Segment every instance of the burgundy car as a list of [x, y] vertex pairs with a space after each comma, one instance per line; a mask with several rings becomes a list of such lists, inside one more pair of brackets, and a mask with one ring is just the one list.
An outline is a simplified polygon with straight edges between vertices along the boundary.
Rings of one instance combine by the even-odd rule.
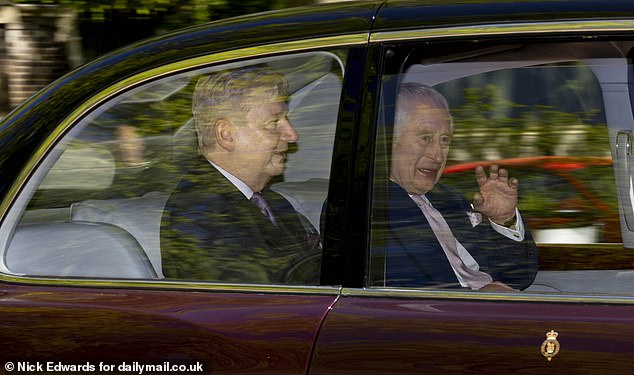
[[[634, 366], [634, 3], [623, 1], [419, 1], [380, 0], [333, 3], [241, 17], [198, 26], [137, 43], [85, 65], [52, 83], [5, 117], [0, 124], [0, 366], [2, 373], [320, 374], [476, 374], [493, 373], [630, 374]], [[284, 173], [272, 180], [269, 188], [284, 197], [312, 231], [310, 239], [319, 250], [296, 264], [281, 281], [255, 282], [250, 278], [166, 278], [160, 218], [183, 172], [183, 166], [198, 146], [192, 112], [192, 96], [200, 76], [254, 67], [278, 72], [288, 85], [288, 117], [297, 132], [297, 141], [289, 146]], [[397, 88], [407, 82], [431, 86], [447, 98], [454, 122], [449, 166], [520, 159], [532, 164], [506, 165], [511, 175], [545, 177], [567, 170], [592, 191], [565, 202], [560, 183], [520, 184], [520, 213], [537, 240], [540, 230], [579, 227], [604, 230], [591, 241], [577, 241], [562, 231], [549, 233], [548, 241], [536, 241], [540, 264], [535, 278], [518, 290], [500, 292], [429, 286], [397, 285], [385, 265], [386, 232], [391, 224], [385, 212]], [[269, 269], [277, 265], [266, 256], [243, 256], [258, 249], [226, 249], [220, 242], [218, 254], [241, 269]], [[194, 247], [180, 257], [193, 265], [201, 249]], [[460, 190], [477, 191], [476, 180], [462, 179]], [[589, 160], [608, 162], [587, 167]]]

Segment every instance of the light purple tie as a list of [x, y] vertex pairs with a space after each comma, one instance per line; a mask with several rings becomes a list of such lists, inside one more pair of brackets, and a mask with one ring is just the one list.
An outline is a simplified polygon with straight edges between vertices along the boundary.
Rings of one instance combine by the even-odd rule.
[[429, 200], [423, 195], [412, 195], [412, 198], [421, 210], [427, 219], [432, 229], [452, 267], [468, 285], [471, 289], [479, 289], [493, 282], [492, 277], [487, 273], [467, 267], [460, 257], [458, 252], [457, 241], [447, 223], [440, 212], [434, 208]]
[[254, 193], [251, 198], [250, 201], [259, 208], [261, 213], [266, 217], [276, 226], [277, 226], [277, 224], [273, 214], [269, 206], [264, 198], [261, 193]]

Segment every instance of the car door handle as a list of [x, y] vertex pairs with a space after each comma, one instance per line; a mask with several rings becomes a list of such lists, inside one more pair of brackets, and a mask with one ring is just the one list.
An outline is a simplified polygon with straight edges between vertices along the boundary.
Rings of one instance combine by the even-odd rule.
[[619, 192], [619, 196], [621, 201], [627, 227], [630, 231], [634, 231], [634, 183], [632, 179], [631, 169], [632, 163], [631, 159], [633, 150], [633, 143], [634, 137], [631, 130], [619, 130], [616, 136], [616, 166], [617, 188]]

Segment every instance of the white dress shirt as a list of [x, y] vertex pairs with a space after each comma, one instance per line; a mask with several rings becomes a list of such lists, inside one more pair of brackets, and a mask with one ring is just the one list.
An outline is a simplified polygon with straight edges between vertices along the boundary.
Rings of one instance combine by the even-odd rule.
[[216, 169], [236, 187], [249, 201], [251, 199], [254, 193], [251, 188], [239, 179], [227, 171], [217, 165], [211, 161], [208, 160], [211, 165]]

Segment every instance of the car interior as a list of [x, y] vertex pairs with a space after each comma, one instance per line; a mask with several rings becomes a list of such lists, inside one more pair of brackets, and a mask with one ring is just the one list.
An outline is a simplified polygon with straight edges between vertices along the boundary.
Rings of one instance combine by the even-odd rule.
[[[170, 191], [178, 181], [181, 162], [197, 152], [197, 142], [189, 103], [194, 83], [201, 72], [189, 73], [187, 79], [177, 77], [130, 93], [120, 100], [85, 118], [57, 145], [31, 179], [19, 200], [24, 210], [4, 252], [4, 270], [13, 274], [52, 277], [147, 279], [162, 278], [160, 244], [161, 215]], [[286, 197], [298, 212], [302, 213], [318, 232], [321, 209], [327, 193], [330, 164], [343, 71], [341, 59], [332, 53], [309, 53], [285, 60], [280, 59], [265, 61], [265, 65], [284, 73], [289, 83], [289, 117], [301, 140], [290, 152], [284, 177], [272, 184], [271, 188]], [[165, 134], [138, 135], [144, 160], [131, 162], [122, 161], [121, 141], [109, 127], [118, 126], [130, 113], [151, 111], [154, 104], [165, 106], [170, 100], [179, 113], [165, 127], [175, 129]]]
[[[623, 163], [629, 164], [630, 153], [622, 151], [629, 147], [630, 128], [632, 124], [632, 107], [630, 100], [631, 65], [628, 54], [632, 46], [631, 42], [554, 43], [487, 43], [449, 46], [441, 43], [435, 49], [433, 43], [420, 48], [414, 43], [394, 47], [392, 53], [400, 63], [386, 81], [384, 91], [392, 93], [399, 82], [417, 82], [434, 87], [448, 99], [454, 120], [454, 133], [446, 169], [440, 181], [469, 197], [477, 188], [472, 170], [477, 165], [499, 164], [509, 169], [509, 173], [520, 178], [520, 209], [538, 246], [540, 267], [537, 277], [526, 292], [601, 293], [630, 294], [634, 279], [631, 229], [619, 221], [619, 206], [631, 207], [631, 192], [623, 189], [632, 186], [631, 175]], [[375, 170], [375, 196], [370, 285], [383, 288], [386, 284], [383, 264], [386, 255], [382, 236], [381, 187], [389, 162], [389, 143], [382, 148], [379, 140]], [[384, 120], [383, 127], [379, 126], [379, 139], [390, 140], [390, 120]], [[384, 97], [385, 119], [392, 118], [393, 102]]]
[[[631, 294], [634, 280], [634, 204], [631, 144], [634, 125], [630, 95], [632, 65], [629, 56], [631, 42], [580, 42], [576, 43], [524, 44], [516, 43], [468, 49], [464, 52], [429, 54], [413, 46], [401, 70], [394, 75], [399, 82], [420, 82], [438, 88], [450, 101], [457, 125], [448, 168], [466, 163], [508, 160], [524, 155], [574, 157], [592, 155], [609, 160], [606, 181], [616, 181], [611, 204], [622, 220], [611, 221], [611, 226], [619, 225], [620, 242], [604, 243], [600, 234], [579, 242], [570, 240], [558, 241], [563, 231], [538, 243], [541, 265], [537, 278], [527, 292]], [[171, 189], [178, 180], [180, 159], [197, 151], [189, 105], [196, 77], [217, 68], [207, 68], [181, 74], [133, 89], [81, 118], [44, 158], [23, 188], [0, 231], [0, 245], [3, 255], [0, 271], [15, 275], [123, 279], [162, 279], [159, 233], [162, 210]], [[333, 53], [311, 52], [284, 58], [261, 59], [256, 62], [284, 72], [291, 88], [289, 116], [300, 138], [288, 161], [284, 177], [270, 187], [281, 194], [319, 230], [323, 203], [326, 198], [343, 71], [342, 58]], [[551, 117], [557, 114], [538, 101], [525, 104], [501, 104], [508, 111], [494, 118], [484, 118], [485, 125], [499, 123], [509, 127], [508, 120], [521, 120], [536, 127], [524, 131], [522, 139], [500, 132], [493, 144], [508, 145], [506, 151], [482, 150], [495, 128], [468, 128], [470, 116], [483, 111], [470, 111], [469, 92], [479, 99], [490, 85], [528, 97], [534, 93], [531, 89], [544, 91], [570, 108], [571, 117]], [[539, 123], [553, 118], [566, 127], [573, 121], [603, 127], [599, 136], [606, 141], [605, 148], [595, 150], [593, 144], [580, 143], [579, 134], [558, 133], [549, 123]], [[142, 145], [141, 156], [126, 160], [114, 129], [124, 126], [133, 126]], [[547, 79], [563, 78], [557, 85], [518, 87], [517, 74], [539, 74]], [[596, 85], [597, 92], [590, 98], [583, 80], [568, 79], [562, 72], [567, 69], [578, 70], [581, 65]], [[561, 148], [540, 149], [540, 135], [562, 139]], [[539, 108], [550, 117], [527, 119], [528, 111]], [[582, 215], [578, 209], [560, 208], [557, 215]], [[584, 222], [586, 231], [603, 230], [594, 222]], [[372, 267], [372, 279], [381, 281], [380, 267]], [[373, 236], [380, 235], [380, 221], [371, 224]], [[233, 63], [221, 67], [230, 69], [244, 63]], [[598, 185], [598, 194], [611, 195]], [[584, 232], [575, 224], [576, 235]]]

